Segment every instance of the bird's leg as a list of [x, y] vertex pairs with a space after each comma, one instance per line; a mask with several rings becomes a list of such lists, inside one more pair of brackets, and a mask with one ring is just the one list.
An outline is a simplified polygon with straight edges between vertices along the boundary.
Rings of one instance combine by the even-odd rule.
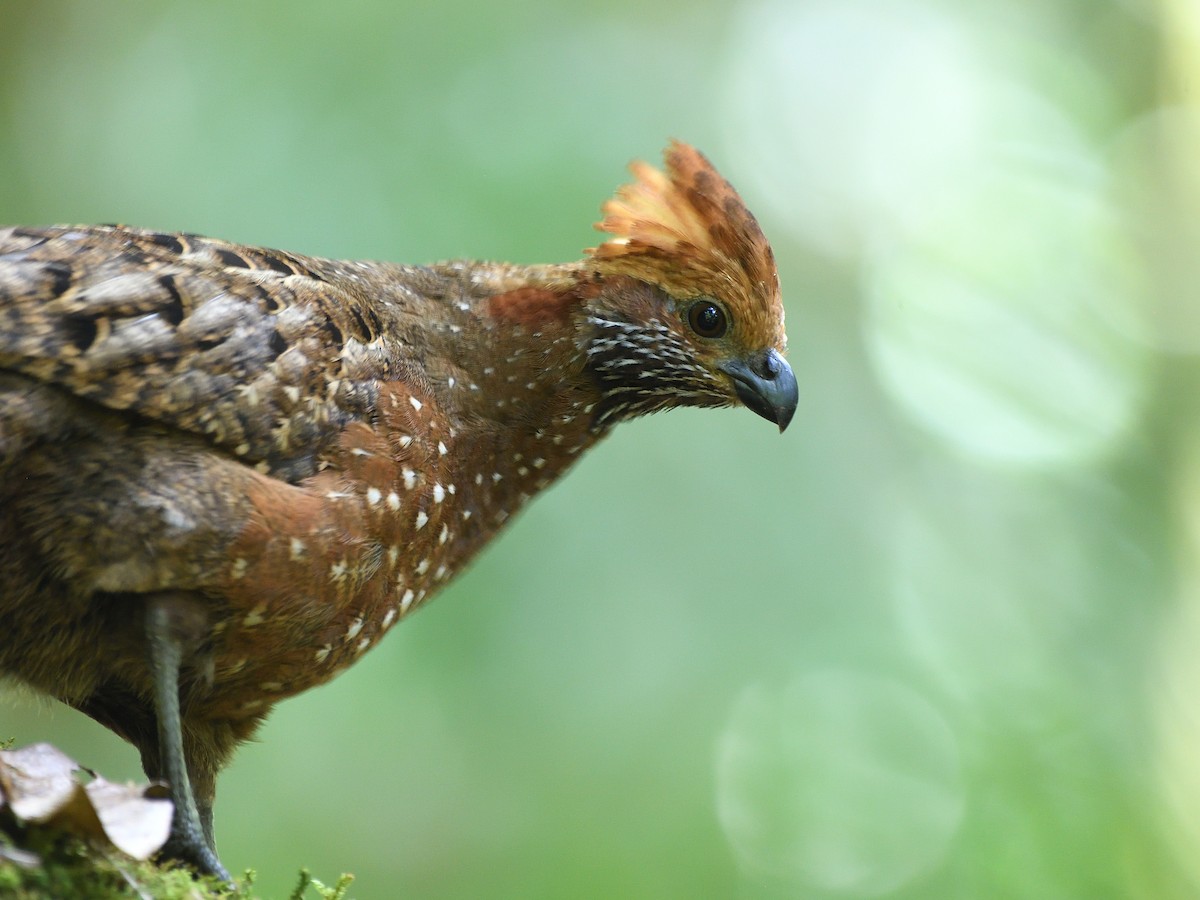
[[164, 855], [186, 862], [203, 873], [215, 875], [227, 881], [231, 879], [217, 856], [212, 841], [212, 807], [208, 802], [202, 812], [197, 805], [188, 771], [183, 743], [179, 680], [185, 644], [189, 643], [189, 620], [194, 618], [188, 601], [176, 594], [162, 594], [149, 597], [146, 614], [146, 632], [154, 691], [154, 701], [158, 731], [159, 762], [167, 780], [174, 807], [170, 838], [163, 849]]

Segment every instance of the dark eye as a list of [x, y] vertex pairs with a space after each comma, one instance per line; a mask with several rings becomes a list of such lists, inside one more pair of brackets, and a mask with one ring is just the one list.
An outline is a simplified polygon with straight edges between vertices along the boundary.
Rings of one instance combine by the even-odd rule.
[[688, 321], [690, 326], [699, 336], [707, 338], [719, 338], [727, 332], [728, 324], [726, 315], [720, 306], [711, 301], [701, 300], [692, 304], [688, 310]]

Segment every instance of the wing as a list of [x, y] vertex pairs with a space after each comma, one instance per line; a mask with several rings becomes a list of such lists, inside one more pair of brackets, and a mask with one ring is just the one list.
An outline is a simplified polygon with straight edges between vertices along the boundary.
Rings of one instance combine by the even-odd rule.
[[420, 377], [380, 317], [378, 287], [389, 284], [387, 309], [419, 303], [421, 288], [436, 290], [433, 272], [410, 267], [316, 259], [180, 234], [163, 234], [117, 227], [59, 227], [46, 229], [0, 228], [0, 368], [51, 384], [88, 401], [194, 434], [276, 476], [292, 482], [313, 473], [349, 422], [370, 420], [381, 381]]

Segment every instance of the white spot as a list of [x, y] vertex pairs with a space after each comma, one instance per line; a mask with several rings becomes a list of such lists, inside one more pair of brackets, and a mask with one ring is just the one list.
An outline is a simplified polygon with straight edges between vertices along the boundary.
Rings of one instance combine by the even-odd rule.
[[433, 496], [435, 503], [442, 503], [445, 497], [445, 490], [440, 483], [436, 483], [433, 488]]
[[523, 460], [523, 454], [519, 452], [513, 454], [513, 462], [519, 462]]
[[399, 437], [398, 442], [401, 448], [406, 448], [412, 444], [414, 438], [410, 435], [405, 434]]
[[552, 436], [552, 444], [559, 445], [563, 442], [564, 438], [562, 434], [557, 433]]
[[365, 651], [371, 644], [371, 637], [363, 637], [357, 645], [356, 652], [361, 653]]
[[434, 574], [435, 580], [442, 580], [446, 575], [447, 571], [447, 567], [444, 565], [440, 565]]
[[231, 568], [231, 577], [236, 580], [244, 577], [248, 569], [248, 561], [244, 558], [239, 557], [233, 561]]
[[409, 400], [415, 411], [419, 412], [422, 409], [423, 405], [416, 397], [410, 396]]
[[478, 391], [479, 389], [477, 383], [471, 382], [468, 386], [470, 391]]
[[519, 466], [517, 472], [518, 470], [518, 475], [522, 477], [526, 476], [529, 472], [528, 468], [524, 466]]
[[299, 402], [300, 398], [300, 391], [298, 387], [289, 385], [283, 388], [286, 397], [293, 403]]
[[387, 554], [390, 568], [394, 568], [397, 563], [400, 551], [400, 547], [397, 545], [391, 545], [388, 550]]
[[470, 310], [470, 305], [466, 302], [460, 302], [456, 304], [458, 309], [462, 311], [466, 312]]
[[289, 550], [290, 559], [294, 561], [302, 558], [306, 551], [306, 546], [304, 542], [298, 538], [293, 537], [290, 541]]
[[332, 649], [331, 645], [327, 644], [323, 646], [315, 653], [314, 658], [316, 662], [321, 663], [325, 661], [331, 653]]
[[495, 370], [494, 368], [489, 366], [483, 369], [483, 375], [490, 376], [494, 374]]
[[454, 495], [456, 492], [456, 487], [454, 483], [447, 484], [447, 491], [450, 495]]
[[470, 518], [472, 514], [472, 510], [468, 509], [464, 509], [461, 514], [464, 521]]
[[415, 526], [416, 530], [420, 530], [430, 520], [424, 510], [419, 510], [415, 519]]
[[354, 618], [347, 629], [345, 636], [345, 640], [349, 641], [354, 639], [362, 630], [364, 623], [364, 619], [360, 616]]
[[403, 484], [406, 489], [410, 490], [415, 486], [416, 480], [416, 474], [411, 468], [405, 468], [402, 470]]
[[330, 579], [335, 582], [340, 582], [345, 578], [349, 570], [349, 566], [346, 560], [342, 559], [332, 564], [330, 568]]
[[249, 444], [245, 443], [240, 443], [235, 449], [235, 453], [240, 456], [244, 456], [250, 452], [250, 448]]
[[439, 544], [445, 544], [449, 537], [449, 530], [447, 525], [443, 524], [441, 531], [439, 535]]
[[536, 458], [532, 461], [532, 465], [536, 468], [540, 469], [545, 466], [546, 460], [540, 457]]
[[257, 604], [243, 619], [241, 624], [245, 627], [251, 627], [262, 623], [265, 619], [264, 614], [266, 610], [266, 602]]
[[378, 504], [382, 498], [382, 492], [377, 488], [372, 486], [368, 488], [366, 496], [369, 505], [373, 506]]
[[397, 512], [400, 508], [400, 499], [398, 494], [394, 491], [388, 493], [387, 500], [387, 506], [392, 510]]
[[483, 477], [482, 473], [477, 473], [474, 478], [474, 483], [477, 485], [482, 485]]
[[452, 389], [456, 385], [456, 380], [453, 376], [449, 376], [447, 380], [447, 386]]
[[283, 690], [283, 683], [272, 681], [265, 681], [260, 683], [260, 689], [271, 692], [277, 692]]
[[397, 607], [392, 607], [388, 609], [383, 618], [381, 624], [384, 629], [389, 628], [394, 621], [397, 615]]
[[265, 701], [261, 699], [251, 699], [253, 700], [244, 701], [240, 707], [243, 710], [251, 710], [258, 709], [265, 705]]
[[439, 441], [437, 447], [438, 445], [439, 454], [445, 456], [448, 452], [446, 445], [441, 441]]
[[531, 391], [535, 390], [537, 386], [535, 382], [530, 382], [525, 385], [526, 389]]
[[497, 472], [492, 473], [492, 479], [495, 484], [501, 481], [503, 476]]
[[411, 589], [407, 589], [404, 594], [401, 601], [401, 612], [407, 612], [411, 605], [414, 599], [414, 593]]
[[421, 559], [415, 570], [417, 575], [423, 575], [428, 571], [430, 564], [428, 559]]

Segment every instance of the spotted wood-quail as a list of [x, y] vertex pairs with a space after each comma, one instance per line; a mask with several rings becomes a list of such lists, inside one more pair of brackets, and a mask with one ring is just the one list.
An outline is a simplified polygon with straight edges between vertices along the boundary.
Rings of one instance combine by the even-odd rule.
[[334, 677], [451, 579], [520, 508], [622, 419], [671, 407], [744, 405], [784, 429], [797, 406], [797, 383], [786, 361], [783, 313], [773, 253], [749, 210], [700, 153], [676, 142], [667, 149], [665, 173], [641, 162], [631, 166], [636, 179], [606, 204], [600, 228], [612, 236], [575, 263], [535, 266], [454, 261], [425, 267], [314, 258], [198, 237], [114, 227], [7, 228], [0, 233], [0, 671], [80, 709], [138, 747], [147, 775], [168, 782], [176, 807], [167, 854], [224, 877], [212, 839], [215, 776], [278, 701]]

